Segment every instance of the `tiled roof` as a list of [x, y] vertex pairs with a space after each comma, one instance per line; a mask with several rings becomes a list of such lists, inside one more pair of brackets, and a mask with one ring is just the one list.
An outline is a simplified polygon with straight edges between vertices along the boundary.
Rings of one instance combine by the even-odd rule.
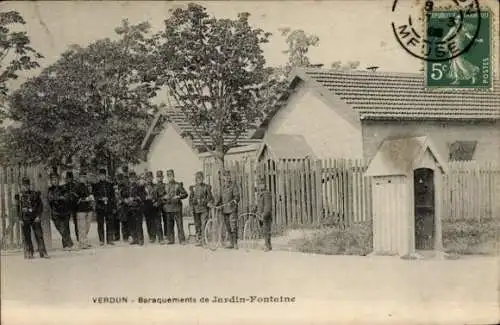
[[[212, 141], [210, 135], [202, 135], [198, 137], [193, 127], [187, 120], [179, 108], [171, 108], [161, 113], [155, 121], [152, 127], [152, 132], [149, 132], [143, 145], [143, 149], [148, 149], [157, 134], [158, 135], [163, 129], [165, 123], [171, 122], [177, 127], [182, 136], [188, 139], [193, 147], [200, 152], [206, 151], [205, 150], [204, 142], [212, 146]], [[255, 139], [251, 139], [249, 135], [253, 134], [253, 130], [250, 130], [239, 136], [236, 146], [243, 146], [261, 142], [261, 140]], [[229, 135], [224, 138], [226, 145], [233, 141], [233, 136]]]
[[394, 139], [388, 139], [384, 140], [378, 151], [371, 161], [366, 172], [366, 176], [382, 176], [403, 175], [407, 175], [413, 171], [413, 164], [420, 159], [428, 148], [443, 170], [446, 165], [445, 160], [442, 159], [427, 136], [423, 136], [421, 137], [413, 137]]
[[364, 71], [352, 71], [346, 72], [313, 68], [299, 69], [298, 75], [315, 81], [343, 100], [359, 113], [361, 119], [440, 119], [463, 120], [500, 119], [500, 86], [497, 79], [494, 89], [490, 91], [482, 91], [464, 90], [459, 92], [441, 89], [437, 90], [426, 90], [423, 76], [418, 74], [395, 73]]
[[270, 151], [273, 158], [278, 160], [281, 159], [303, 159], [307, 157], [314, 158], [315, 156], [313, 151], [305, 139], [304, 136], [295, 134], [273, 134], [266, 137], [260, 150], [258, 154], [259, 159], [265, 147], [267, 147]]

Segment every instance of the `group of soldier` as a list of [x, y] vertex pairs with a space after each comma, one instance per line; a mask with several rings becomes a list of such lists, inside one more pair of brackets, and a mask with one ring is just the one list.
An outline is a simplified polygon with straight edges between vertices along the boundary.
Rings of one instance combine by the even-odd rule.
[[[240, 200], [239, 185], [232, 181], [230, 171], [224, 171], [221, 193], [218, 198], [214, 197], [211, 186], [205, 183], [203, 172], [195, 173], [195, 184], [189, 187], [189, 195], [181, 182], [176, 182], [173, 170], [166, 170], [167, 182], [164, 182], [163, 170], [156, 171], [156, 183], [152, 171], [145, 172], [144, 177], [140, 177], [133, 171], [117, 174], [114, 182], [109, 181], [106, 170], [102, 169], [98, 173], [99, 180], [95, 183], [90, 183], [85, 172], [80, 170], [78, 181], [74, 179], [72, 171], [66, 172], [64, 185], [61, 185], [60, 175], [54, 172], [50, 176], [51, 184], [48, 191], [48, 199], [52, 221], [61, 237], [64, 250], [91, 248], [88, 237], [92, 219], [95, 212], [100, 245], [111, 245], [120, 240], [128, 242], [132, 245], [144, 245], [143, 223], [145, 219], [149, 242], [170, 245], [175, 243], [175, 225], [179, 244], [186, 244], [186, 238], [183, 225], [183, 211], [182, 200], [188, 198], [195, 225], [197, 246], [204, 246], [202, 232], [209, 217], [210, 208], [217, 208], [221, 211], [230, 242], [227, 248], [238, 248], [238, 204]], [[16, 195], [22, 228], [25, 253], [25, 258], [31, 259], [35, 255], [31, 235], [33, 229], [40, 257], [49, 258], [44, 243], [40, 219], [43, 208], [40, 192], [31, 190], [29, 178], [23, 178], [21, 193]], [[266, 251], [271, 249], [270, 237], [271, 215], [271, 195], [265, 188], [265, 183], [261, 182], [257, 209], [263, 217], [262, 223], [265, 235]], [[70, 227], [71, 220], [74, 224], [76, 245], [71, 238]]]

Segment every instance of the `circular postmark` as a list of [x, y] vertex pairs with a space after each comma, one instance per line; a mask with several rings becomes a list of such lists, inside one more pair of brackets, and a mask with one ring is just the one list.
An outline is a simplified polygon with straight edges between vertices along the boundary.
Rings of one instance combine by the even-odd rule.
[[443, 62], [457, 57], [466, 52], [471, 48], [479, 34], [481, 20], [478, 0], [414, 0], [411, 5], [409, 1], [393, 0], [392, 13], [394, 17], [391, 24], [394, 35], [397, 41], [406, 52], [419, 59], [431, 62]]

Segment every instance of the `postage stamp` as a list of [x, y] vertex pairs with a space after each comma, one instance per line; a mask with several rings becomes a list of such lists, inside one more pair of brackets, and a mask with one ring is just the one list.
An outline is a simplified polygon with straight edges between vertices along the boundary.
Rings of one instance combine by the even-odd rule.
[[[488, 89], [492, 87], [493, 74], [492, 67], [492, 15], [490, 10], [482, 10], [478, 13], [465, 14], [452, 10], [435, 10], [426, 17], [426, 31], [427, 35], [426, 52], [428, 59], [425, 63], [425, 80], [428, 88], [467, 88]], [[442, 61], [443, 57], [447, 60]]]

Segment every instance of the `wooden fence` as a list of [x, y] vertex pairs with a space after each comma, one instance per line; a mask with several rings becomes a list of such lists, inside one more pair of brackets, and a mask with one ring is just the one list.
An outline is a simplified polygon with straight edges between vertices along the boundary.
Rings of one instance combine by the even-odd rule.
[[[225, 167], [231, 171], [234, 179], [240, 185], [241, 193], [240, 212], [249, 212], [256, 202], [255, 189], [257, 177], [264, 177], [273, 197], [274, 224], [286, 227], [309, 225], [332, 224], [347, 226], [353, 223], [368, 221], [372, 219], [372, 196], [371, 191], [372, 179], [364, 175], [367, 168], [367, 162], [360, 160], [336, 159], [288, 161], [269, 161], [257, 163], [252, 160], [227, 162]], [[442, 209], [443, 219], [487, 218], [500, 217], [500, 173], [499, 166], [492, 163], [480, 164], [472, 162], [449, 162], [448, 173], [444, 176]], [[206, 162], [204, 168], [209, 183], [214, 183], [216, 166]]]
[[460, 161], [448, 163], [448, 173], [444, 176], [443, 185], [443, 219], [464, 219], [500, 218], [500, 165], [497, 163], [478, 163], [471, 161]]
[[[0, 191], [1, 245], [1, 249], [17, 249], [22, 247], [21, 231], [14, 197], [19, 192], [22, 177], [26, 176], [30, 178], [33, 189], [41, 191], [44, 206], [48, 207], [47, 199], [48, 179], [46, 171], [41, 166], [0, 166]], [[45, 243], [50, 249], [51, 238], [50, 230], [49, 212], [46, 207], [42, 216], [42, 226], [44, 230]]]
[[[256, 203], [255, 190], [257, 178], [264, 177], [272, 194], [274, 223], [281, 226], [288, 227], [307, 225], [332, 224], [348, 225], [354, 222], [366, 221], [371, 219], [371, 180], [363, 175], [367, 165], [361, 160], [330, 159], [326, 160], [291, 160], [275, 161], [269, 160], [263, 163], [257, 163], [252, 160], [230, 162], [226, 164], [225, 168], [231, 171], [234, 179], [240, 186], [241, 191], [240, 212], [249, 212]], [[216, 172], [217, 168], [211, 163], [205, 163], [204, 169], [209, 183], [214, 184], [217, 176]]]

